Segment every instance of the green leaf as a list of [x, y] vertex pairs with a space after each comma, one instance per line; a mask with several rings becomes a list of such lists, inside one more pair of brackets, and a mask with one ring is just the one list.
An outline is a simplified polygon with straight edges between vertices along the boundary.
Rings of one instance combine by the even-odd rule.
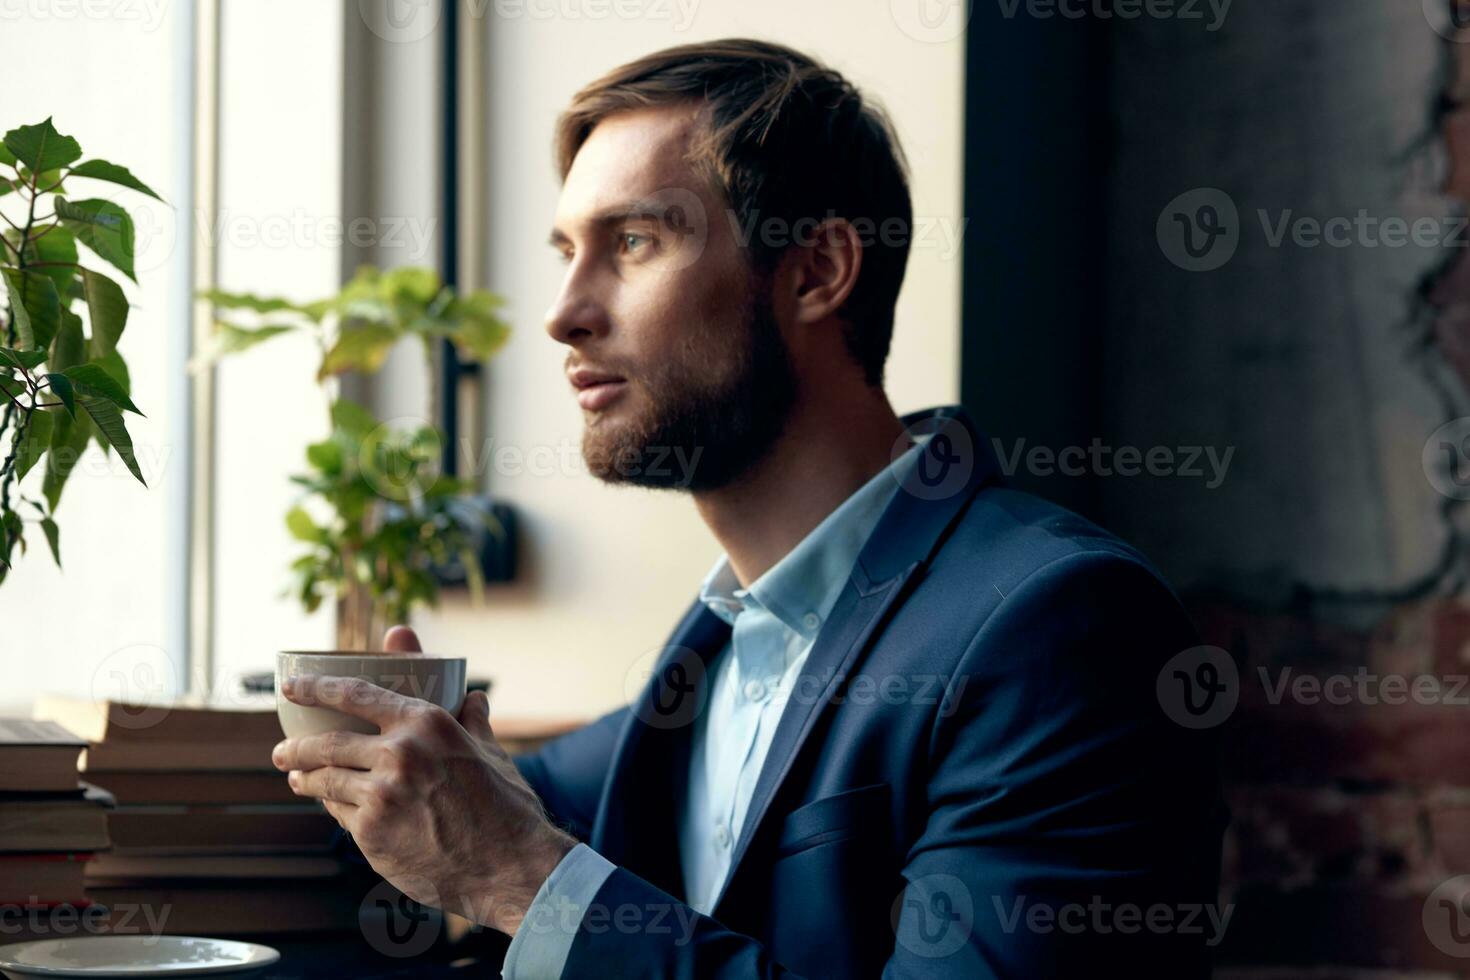
[[41, 123], [17, 128], [7, 133], [3, 141], [6, 148], [16, 161], [22, 163], [32, 171], [39, 173], [56, 169], [71, 163], [81, 156], [81, 148], [75, 139], [60, 134], [54, 127], [49, 117]]
[[62, 567], [59, 551], [59, 528], [51, 518], [47, 517], [42, 519], [40, 523], [54, 560], [58, 568]]
[[241, 327], [221, 321], [215, 324], [215, 356], [241, 352], [273, 337], [297, 330], [296, 326], [283, 324], [272, 324], [254, 328]]
[[129, 304], [120, 286], [108, 277], [89, 269], [82, 269], [81, 276], [91, 321], [93, 350], [97, 357], [113, 353], [125, 327], [129, 310]]
[[75, 418], [75, 390], [69, 378], [62, 374], [46, 374], [51, 389], [61, 402], [68, 416]]
[[84, 393], [78, 388], [78, 400], [91, 419], [125, 463], [130, 471], [140, 483], [146, 484], [136, 460], [131, 438], [125, 427], [120, 411], [114, 402], [92, 393]]
[[464, 355], [473, 360], [486, 360], [500, 350], [509, 339], [511, 329], [495, 312], [506, 302], [502, 296], [486, 291], [478, 290], [461, 298], [450, 315], [458, 317], [458, 322], [448, 335]]
[[53, 416], [51, 412], [42, 410], [32, 412], [16, 456], [15, 465], [16, 479], [23, 479], [49, 448], [53, 429]]
[[281, 298], [260, 297], [253, 294], [228, 292], [223, 290], [205, 290], [198, 293], [199, 297], [223, 309], [242, 309], [263, 314], [279, 312], [293, 312], [316, 318], [312, 313], [310, 307]]
[[110, 201], [95, 199], [74, 202], [58, 197], [55, 202], [56, 213], [63, 226], [72, 231], [76, 239], [136, 282], [133, 270], [134, 244], [134, 232], [132, 220], [122, 208]]
[[76, 467], [90, 437], [89, 427], [83, 421], [55, 415], [50, 451], [47, 455], [42, 490], [51, 513], [55, 514], [63, 488], [70, 475]]
[[363, 322], [344, 322], [336, 342], [324, 358], [318, 374], [318, 381], [330, 375], [352, 370], [373, 373], [381, 367], [392, 347], [399, 338], [399, 331], [386, 324]]
[[368, 409], [346, 398], [340, 398], [332, 403], [330, 412], [334, 426], [355, 437], [360, 438], [372, 432], [379, 424], [377, 419]]
[[6, 347], [0, 347], [0, 362], [6, 363], [29, 370], [33, 369], [46, 360], [46, 350], [18, 350]]
[[342, 447], [338, 442], [331, 439], [309, 445], [306, 450], [306, 455], [309, 463], [320, 472], [330, 475], [336, 475], [341, 473], [343, 469], [344, 457]]
[[421, 306], [427, 306], [441, 290], [441, 283], [438, 273], [429, 267], [405, 266], [383, 272], [378, 282], [381, 296], [386, 300], [397, 302], [407, 302]]
[[4, 164], [14, 168], [16, 167], [18, 162], [15, 156], [7, 147], [0, 143], [0, 164]]
[[[26, 387], [21, 381], [6, 374], [0, 373], [0, 392], [7, 394], [12, 398], [18, 399], [27, 391]], [[10, 400], [5, 398], [0, 404], [1, 407]]]
[[46, 263], [34, 271], [53, 281], [60, 296], [66, 296], [70, 287], [76, 276], [78, 256], [74, 236], [63, 227], [51, 225], [44, 235], [29, 241], [24, 251], [23, 258], [25, 267]]
[[53, 372], [63, 371], [86, 360], [86, 340], [83, 333], [83, 325], [80, 316], [63, 307], [61, 327], [52, 343], [50, 355], [46, 362]]
[[23, 350], [35, 347], [46, 348], [59, 330], [61, 305], [54, 281], [38, 273], [14, 268], [0, 269], [4, 276], [18, 337]]
[[131, 401], [126, 390], [117, 378], [112, 375], [98, 363], [87, 363], [69, 368], [62, 374], [72, 382], [79, 400], [85, 403], [89, 397], [108, 401], [128, 411], [141, 415], [143, 414]]
[[131, 387], [130, 374], [126, 364], [118, 352], [114, 351], [108, 354], [93, 359], [91, 363], [95, 364], [117, 381], [125, 393], [131, 396]]
[[144, 183], [139, 180], [125, 167], [98, 158], [78, 164], [71, 168], [70, 175], [97, 179], [122, 185], [138, 191], [156, 199], [162, 201], [161, 197]]
[[322, 529], [318, 527], [305, 510], [298, 506], [291, 509], [286, 516], [286, 525], [292, 536], [299, 540], [311, 543], [320, 543], [324, 536]]

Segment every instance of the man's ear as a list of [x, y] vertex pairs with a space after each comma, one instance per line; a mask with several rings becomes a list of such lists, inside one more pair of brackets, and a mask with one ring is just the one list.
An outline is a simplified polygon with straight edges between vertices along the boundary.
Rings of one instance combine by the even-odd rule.
[[813, 323], [831, 317], [840, 309], [855, 287], [862, 263], [863, 245], [861, 238], [850, 222], [842, 218], [831, 218], [818, 224], [814, 233], [794, 235], [795, 275], [794, 317], [797, 323]]

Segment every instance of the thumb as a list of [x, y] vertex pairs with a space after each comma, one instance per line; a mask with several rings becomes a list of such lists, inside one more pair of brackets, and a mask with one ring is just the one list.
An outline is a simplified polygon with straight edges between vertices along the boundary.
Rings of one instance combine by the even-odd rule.
[[494, 740], [494, 734], [489, 719], [489, 705], [487, 693], [481, 691], [471, 691], [466, 697], [460, 710], [458, 718], [462, 727], [472, 735], [481, 740]]
[[422, 652], [422, 647], [414, 631], [406, 625], [398, 625], [390, 628], [385, 635], [383, 643], [383, 651], [389, 653], [417, 653]]

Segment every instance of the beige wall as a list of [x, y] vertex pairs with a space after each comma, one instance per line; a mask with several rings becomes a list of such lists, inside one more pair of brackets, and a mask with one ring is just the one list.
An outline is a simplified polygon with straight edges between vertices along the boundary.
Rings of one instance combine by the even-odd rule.
[[[147, 416], [126, 418], [147, 487], [137, 483], [117, 457], [91, 444], [65, 487], [57, 513], [64, 570], [55, 567], [38, 527], [28, 531], [29, 550], [0, 589], [0, 655], [8, 674], [0, 686], [0, 713], [26, 713], [32, 697], [50, 692], [74, 696], [168, 697], [177, 694], [186, 682], [182, 595], [189, 448], [186, 443], [188, 392], [182, 381], [189, 270], [187, 244], [178, 237], [188, 227], [189, 127], [176, 124], [187, 112], [189, 21], [177, 5], [9, 5], [0, 10], [0, 61], [19, 83], [8, 85], [0, 114], [0, 132], [52, 116], [57, 130], [78, 140], [86, 158], [103, 158], [126, 166], [167, 200], [167, 205], [106, 182], [78, 179], [67, 183], [68, 198], [111, 198], [129, 211], [135, 224], [135, 285], [83, 248], [82, 262], [118, 280], [133, 307], [119, 349], [129, 364], [134, 400]], [[28, 498], [40, 499], [44, 466], [37, 466], [20, 486]], [[16, 194], [0, 203], [8, 219], [24, 221]]]
[[888, 386], [899, 411], [956, 400], [958, 388], [959, 308], [961, 182], [963, 40], [925, 44], [900, 30], [887, 0], [806, 2], [746, 1], [695, 4], [686, 27], [678, 4], [670, 4], [666, 19], [603, 20], [488, 16], [488, 262], [485, 284], [507, 294], [516, 336], [491, 367], [485, 421], [488, 443], [478, 447], [485, 488], [516, 505], [524, 521], [524, 582], [496, 590], [482, 609], [454, 599], [416, 622], [430, 649], [470, 656], [473, 673], [494, 678], [496, 713], [520, 716], [591, 715], [625, 701], [626, 678], [641, 656], [661, 645], [719, 550], [685, 496], [605, 487], [582, 473], [577, 448], [582, 420], [559, 372], [564, 352], [540, 327], [564, 269], [543, 243], [559, 193], [549, 152], [553, 120], [575, 89], [611, 67], [657, 48], [734, 34], [766, 37], [809, 51], [845, 73], [890, 110], [913, 167], [914, 212], [921, 223], [900, 307]]

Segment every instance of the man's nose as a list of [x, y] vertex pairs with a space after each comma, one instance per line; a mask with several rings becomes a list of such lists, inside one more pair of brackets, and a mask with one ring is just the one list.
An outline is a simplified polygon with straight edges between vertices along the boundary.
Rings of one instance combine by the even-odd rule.
[[545, 330], [555, 341], [572, 346], [605, 335], [608, 328], [608, 319], [605, 306], [584, 290], [577, 289], [574, 282], [569, 280], [556, 300], [546, 313]]

